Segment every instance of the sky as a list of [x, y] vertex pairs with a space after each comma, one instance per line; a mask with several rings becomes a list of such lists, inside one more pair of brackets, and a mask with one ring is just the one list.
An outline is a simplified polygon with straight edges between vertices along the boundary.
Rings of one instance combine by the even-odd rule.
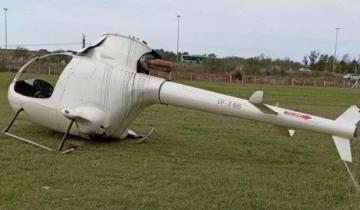
[[[288, 58], [301, 61], [304, 55], [309, 55], [311, 50], [316, 50], [322, 53], [333, 54], [335, 43], [335, 28], [340, 27], [338, 39], [338, 54], [340, 58], [345, 54], [349, 53], [353, 58], [358, 58], [360, 54], [360, 0], [152, 0], [22, 0], [0, 0], [0, 8], [8, 7], [8, 42], [9, 48], [15, 48], [19, 45], [31, 49], [47, 48], [51, 50], [60, 49], [79, 49], [81, 45], [57, 46], [28, 46], [28, 44], [81, 42], [81, 34], [86, 33], [88, 43], [95, 41], [104, 33], [116, 33], [134, 36], [146, 41], [152, 48], [176, 51], [177, 29], [177, 14], [181, 15], [180, 22], [180, 51], [184, 51], [194, 54], [215, 53], [218, 57], [234, 56], [247, 57], [258, 56], [262, 53], [273, 58]], [[5, 32], [4, 27], [4, 11], [0, 10], [0, 47], [4, 47]]]

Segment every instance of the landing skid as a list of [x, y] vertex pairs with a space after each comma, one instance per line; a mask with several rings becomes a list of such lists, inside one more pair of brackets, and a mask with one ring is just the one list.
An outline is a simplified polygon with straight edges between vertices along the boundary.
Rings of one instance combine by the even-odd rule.
[[44, 149], [48, 151], [59, 152], [65, 154], [75, 150], [74, 148], [71, 148], [67, 150], [63, 151], [62, 150], [63, 147], [68, 137], [72, 126], [73, 126], [74, 120], [72, 120], [69, 126], [60, 143], [57, 150], [52, 149], [48, 147], [35, 142], [18, 136], [11, 133], [9, 133], [9, 132], [13, 125], [16, 120], [21, 112], [25, 110], [22, 108], [18, 110], [15, 115], [12, 119], [8, 126], [2, 133], [5, 135], [21, 141], [28, 144]]
[[135, 140], [130, 142], [133, 143], [138, 144], [147, 142], [155, 130], [155, 128], [151, 128], [147, 134], [143, 135], [138, 135], [134, 132], [129, 132], [128, 137], [133, 138], [131, 139]]

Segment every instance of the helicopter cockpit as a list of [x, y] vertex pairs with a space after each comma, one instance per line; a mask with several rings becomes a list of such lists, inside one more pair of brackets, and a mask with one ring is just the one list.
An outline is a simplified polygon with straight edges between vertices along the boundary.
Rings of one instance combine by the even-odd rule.
[[[52, 56], [58, 56], [64, 64], [61, 65], [64, 66], [72, 59], [67, 59], [70, 57], [72, 58], [74, 56], [70, 53], [55, 53], [33, 58], [29, 61], [20, 69], [15, 77], [14, 91], [19, 94], [25, 96], [35, 98], [47, 99], [51, 97], [55, 87], [54, 86], [61, 72], [57, 72], [53, 73], [51, 77], [44, 77], [45, 74], [50, 75], [50, 67], [46, 66], [45, 71], [49, 71], [44, 73], [44, 65], [47, 61], [40, 61], [43, 59]], [[30, 67], [31, 65], [35, 65], [35, 70]], [[36, 65], [39, 60], [40, 62], [38, 66]], [[51, 79], [47, 81], [43, 78]], [[39, 72], [41, 74], [35, 74]], [[24, 72], [27, 71], [27, 73]]]
[[16, 82], [14, 88], [16, 92], [22, 95], [30, 97], [39, 98], [50, 98], [52, 94], [54, 87], [49, 83], [43, 80], [37, 79], [29, 79], [25, 80], [21, 80]]

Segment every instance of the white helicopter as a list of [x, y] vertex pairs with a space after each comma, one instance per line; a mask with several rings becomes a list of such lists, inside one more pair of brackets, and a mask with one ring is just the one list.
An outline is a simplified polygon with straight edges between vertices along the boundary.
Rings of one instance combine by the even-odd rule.
[[247, 100], [196, 88], [180, 84], [156, 77], [148, 75], [150, 68], [168, 72], [171, 68], [171, 63], [161, 60], [159, 55], [147, 46], [146, 42], [141, 42], [134, 38], [115, 34], [106, 34], [98, 42], [78, 52], [60, 53], [62, 55], [70, 55], [72, 59], [61, 73], [55, 87], [44, 81], [38, 79], [24, 80], [18, 80], [30, 64], [40, 59], [60, 54], [52, 54], [33, 58], [21, 68], [10, 85], [8, 92], [8, 98], [11, 106], [16, 113], [9, 125], [4, 131], [6, 135], [50, 151], [56, 150], [27, 139], [20, 137], [9, 132], [14, 123], [19, 116], [31, 122], [65, 134], [59, 145], [57, 150], [63, 153], [71, 152], [74, 148], [63, 151], [64, 143], [70, 134], [83, 137], [108, 137], [121, 139], [128, 137], [139, 138], [138, 142], [144, 142], [151, 134], [153, 129], [145, 136], [137, 135], [134, 131], [128, 130], [130, 125], [144, 108], [154, 104], [161, 104], [172, 105], [219, 114], [274, 124], [282, 127], [288, 131], [290, 136], [294, 135], [295, 129], [300, 129], [314, 131], [331, 135], [342, 161], [352, 162], [350, 139], [356, 137], [357, 125], [360, 119], [360, 109], [356, 106], [352, 106], [335, 120], [327, 119], [270, 105], [263, 104], [263, 91], [257, 91]]

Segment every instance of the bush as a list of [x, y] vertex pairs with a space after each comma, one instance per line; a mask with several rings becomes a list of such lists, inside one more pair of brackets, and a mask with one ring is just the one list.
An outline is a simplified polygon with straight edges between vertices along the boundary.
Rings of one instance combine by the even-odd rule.
[[6, 71], [7, 69], [6, 68], [6, 64], [4, 60], [2, 58], [0, 61], [0, 71]]
[[240, 70], [235, 70], [237, 71], [232, 72], [232, 74], [231, 74], [233, 79], [236, 80], [242, 80], [243, 74]]

